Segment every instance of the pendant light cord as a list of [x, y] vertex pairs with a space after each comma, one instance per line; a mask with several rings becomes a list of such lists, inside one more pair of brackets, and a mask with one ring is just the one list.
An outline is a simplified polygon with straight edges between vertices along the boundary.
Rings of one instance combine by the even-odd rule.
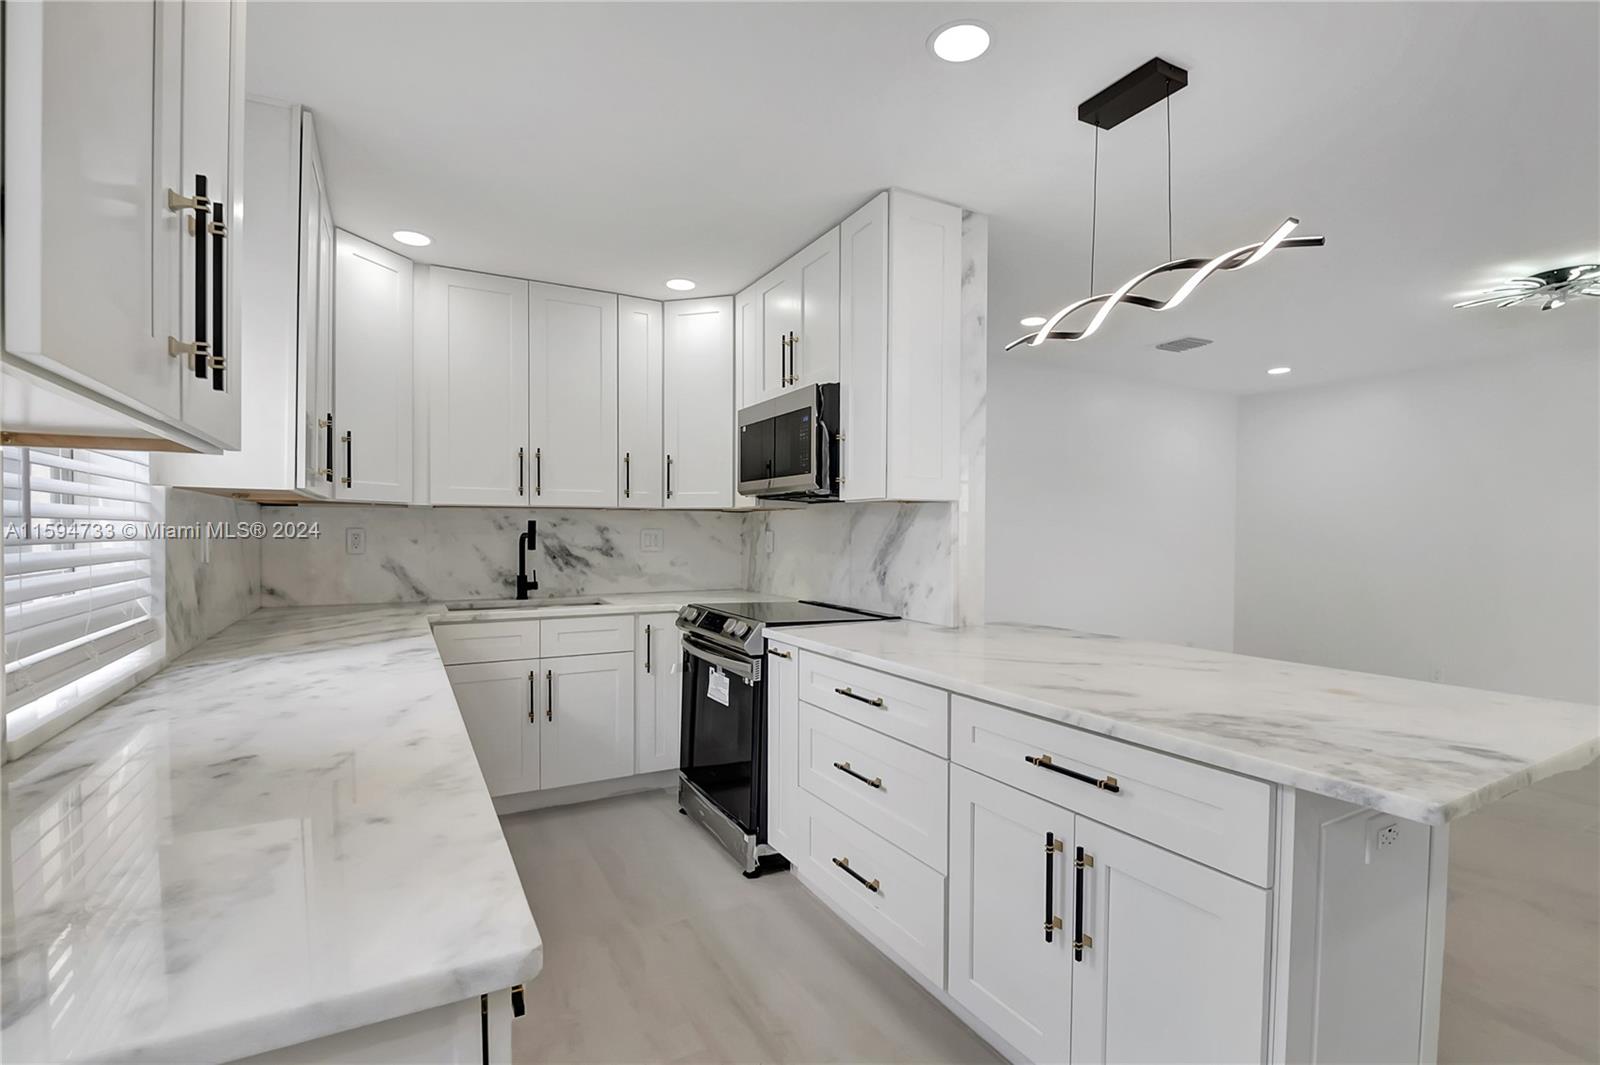
[[1097, 202], [1098, 180], [1098, 145], [1100, 128], [1097, 123], [1095, 127], [1092, 176], [1091, 250], [1090, 274], [1089, 283], [1089, 295], [1094, 295], [1095, 261], [1095, 255], [1097, 235]]
[[1172, 188], [1171, 114], [1170, 112], [1171, 84], [1169, 80], [1165, 97], [1167, 154], [1167, 204], [1169, 247], [1168, 261], [1173, 261]]

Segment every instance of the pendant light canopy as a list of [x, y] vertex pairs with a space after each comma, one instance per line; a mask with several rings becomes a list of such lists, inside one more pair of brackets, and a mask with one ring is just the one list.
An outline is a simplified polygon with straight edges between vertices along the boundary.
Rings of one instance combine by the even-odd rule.
[[[1264, 239], [1209, 258], [1176, 258], [1172, 256], [1171, 166], [1171, 96], [1188, 84], [1188, 71], [1156, 57], [1080, 104], [1078, 119], [1095, 127], [1094, 177], [1092, 183], [1090, 289], [1093, 293], [1098, 208], [1098, 143], [1100, 129], [1109, 130], [1155, 104], [1165, 103], [1167, 119], [1167, 197], [1169, 260], [1127, 280], [1113, 292], [1088, 296], [1066, 305], [1042, 322], [1037, 331], [1023, 336], [1006, 345], [1006, 351], [1024, 344], [1036, 347], [1049, 340], [1080, 341], [1096, 333], [1116, 305], [1125, 304], [1155, 311], [1170, 310], [1184, 303], [1203, 282], [1216, 273], [1237, 270], [1259, 263], [1279, 247], [1317, 247], [1325, 244], [1323, 236], [1291, 237], [1300, 220], [1289, 217]], [[1136, 294], [1133, 290], [1156, 275], [1182, 271], [1195, 271], [1174, 294], [1164, 300]], [[1067, 318], [1096, 305], [1098, 309], [1081, 329], [1060, 328]]]

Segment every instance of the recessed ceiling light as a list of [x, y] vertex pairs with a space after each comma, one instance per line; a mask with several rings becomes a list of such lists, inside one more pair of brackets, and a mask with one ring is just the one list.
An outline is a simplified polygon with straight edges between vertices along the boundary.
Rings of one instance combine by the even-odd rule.
[[1024, 327], [1033, 328], [1044, 325], [1046, 319], [1042, 316], [1029, 316], [1021, 319], [1019, 324]]
[[1288, 367], [1275, 367], [1267, 370], [1266, 372], [1270, 375], [1284, 375], [1292, 372], [1292, 368]]
[[965, 21], [948, 24], [936, 30], [929, 40], [929, 46], [935, 56], [943, 60], [954, 63], [963, 63], [977, 58], [986, 52], [990, 43], [990, 35], [987, 29], [978, 23]]
[[692, 280], [681, 278], [668, 279], [665, 283], [667, 288], [677, 291], [688, 291], [692, 290], [696, 287], [696, 283]]
[[409, 230], [399, 230], [392, 234], [394, 240], [408, 246], [419, 247], [429, 246], [432, 242], [432, 238], [422, 233]]

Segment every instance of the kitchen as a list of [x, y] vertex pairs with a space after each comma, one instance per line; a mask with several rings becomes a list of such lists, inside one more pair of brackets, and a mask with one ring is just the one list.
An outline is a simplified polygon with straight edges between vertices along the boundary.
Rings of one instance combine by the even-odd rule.
[[1592, 4], [244, 4], [6, 4], [5, 339], [0, 388], [6, 468], [3, 971], [6, 1061], [206, 1061], [1595, 1061], [1600, 483], [1598, 9]]

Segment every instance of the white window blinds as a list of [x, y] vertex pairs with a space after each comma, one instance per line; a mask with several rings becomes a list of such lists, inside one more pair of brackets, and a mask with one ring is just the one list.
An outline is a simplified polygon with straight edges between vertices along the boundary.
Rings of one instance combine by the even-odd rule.
[[7, 447], [3, 449], [4, 566], [4, 668], [8, 742], [58, 716], [73, 712], [151, 656], [136, 654], [160, 639], [155, 602], [154, 509], [147, 454], [88, 450]]

